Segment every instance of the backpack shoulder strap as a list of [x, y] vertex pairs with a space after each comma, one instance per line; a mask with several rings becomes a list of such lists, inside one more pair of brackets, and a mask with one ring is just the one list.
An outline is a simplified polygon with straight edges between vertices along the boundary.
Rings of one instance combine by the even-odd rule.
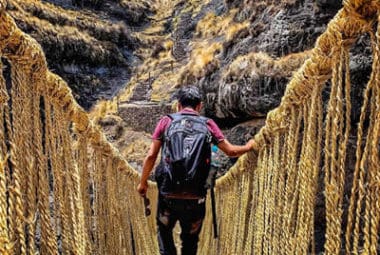
[[175, 120], [183, 118], [187, 116], [193, 117], [197, 118], [201, 120], [205, 123], [210, 119], [208, 118], [200, 115], [190, 114], [182, 114], [177, 112], [177, 113], [170, 114], [166, 115], [172, 120]]
[[202, 116], [198, 116], [200, 117], [200, 121], [201, 119], [206, 125], [207, 123], [209, 119], [209, 118]]
[[178, 113], [172, 113], [174, 114], [169, 114], [167, 115], [172, 121], [175, 120], [181, 119], [183, 116], [182, 114]]
[[166, 129], [164, 133], [165, 142], [166, 141], [168, 141], [168, 132], [173, 123], [173, 121], [174, 121], [178, 120], [182, 118], [181, 116], [182, 115], [178, 113], [175, 113], [171, 114], [165, 115], [171, 119], [171, 122]]

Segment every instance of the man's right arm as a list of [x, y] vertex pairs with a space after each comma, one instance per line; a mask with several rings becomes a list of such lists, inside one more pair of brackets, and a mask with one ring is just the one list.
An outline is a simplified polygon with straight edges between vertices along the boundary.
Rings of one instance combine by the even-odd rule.
[[148, 153], [144, 160], [143, 165], [142, 176], [141, 174], [140, 182], [137, 188], [137, 190], [143, 197], [146, 193], [148, 188], [148, 179], [150, 174], [153, 169], [156, 160], [161, 147], [161, 143], [163, 143], [159, 140], [153, 140], [152, 142]]
[[148, 179], [150, 174], [153, 169], [156, 160], [162, 144], [162, 137], [168, 125], [170, 124], [171, 120], [172, 119], [167, 116], [163, 116], [165, 117], [161, 118], [156, 127], [152, 135], [152, 142], [150, 146], [150, 148], [147, 155], [144, 160], [143, 164], [143, 168], [141, 177], [140, 182], [137, 188], [137, 191], [143, 196], [145, 195], [148, 188]]

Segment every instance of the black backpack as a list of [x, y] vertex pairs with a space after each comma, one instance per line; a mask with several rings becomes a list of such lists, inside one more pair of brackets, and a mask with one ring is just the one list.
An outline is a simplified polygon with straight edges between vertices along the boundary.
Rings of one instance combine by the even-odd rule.
[[190, 114], [176, 114], [167, 115], [173, 120], [165, 131], [161, 155], [161, 161], [156, 171], [156, 179], [161, 195], [176, 194], [189, 194], [197, 196], [205, 196], [207, 192], [205, 185], [210, 170], [211, 150], [211, 135], [207, 127], [207, 118], [201, 116]]

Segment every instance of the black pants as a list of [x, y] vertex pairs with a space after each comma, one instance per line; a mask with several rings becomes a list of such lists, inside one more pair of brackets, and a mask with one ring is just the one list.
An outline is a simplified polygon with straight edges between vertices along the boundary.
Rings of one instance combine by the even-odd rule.
[[161, 255], [176, 255], [176, 249], [174, 244], [172, 231], [178, 219], [181, 227], [181, 233], [180, 237], [182, 241], [182, 246], [181, 255], [196, 255], [197, 251], [199, 236], [205, 214], [205, 201], [200, 200], [178, 199], [169, 199], [159, 196], [158, 203], [157, 217], [158, 233], [158, 240]]

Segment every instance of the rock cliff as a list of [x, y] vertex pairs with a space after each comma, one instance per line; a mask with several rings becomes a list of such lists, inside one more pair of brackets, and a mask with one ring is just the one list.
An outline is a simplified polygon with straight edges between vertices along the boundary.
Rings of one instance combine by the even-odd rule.
[[[44, 48], [50, 68], [66, 79], [71, 86], [81, 105], [88, 109], [100, 100], [112, 100], [116, 105], [111, 113], [121, 116], [127, 116], [122, 126], [150, 133], [154, 126], [153, 122], [161, 116], [159, 109], [171, 103], [171, 93], [180, 86], [190, 84], [199, 86], [204, 93], [204, 114], [215, 119], [220, 126], [227, 132], [240, 123], [256, 119], [264, 118], [269, 111], [277, 106], [292, 75], [307, 59], [319, 35], [324, 31], [327, 24], [341, 7], [341, 1], [283, 0], [279, 1], [229, 0], [175, 0], [171, 1], [77, 0], [24, 1], [18, 0], [9, 0], [8, 9], [21, 28], [37, 39]], [[351, 77], [353, 85], [352, 94], [354, 98], [353, 121], [357, 121], [363, 86], [369, 75], [371, 58], [368, 36], [363, 36], [351, 51]], [[247, 122], [242, 137], [261, 126]], [[94, 108], [103, 115], [110, 113], [101, 102]], [[246, 140], [236, 139], [232, 136], [232, 142], [242, 143]], [[327, 83], [325, 94], [327, 99], [329, 91]]]

